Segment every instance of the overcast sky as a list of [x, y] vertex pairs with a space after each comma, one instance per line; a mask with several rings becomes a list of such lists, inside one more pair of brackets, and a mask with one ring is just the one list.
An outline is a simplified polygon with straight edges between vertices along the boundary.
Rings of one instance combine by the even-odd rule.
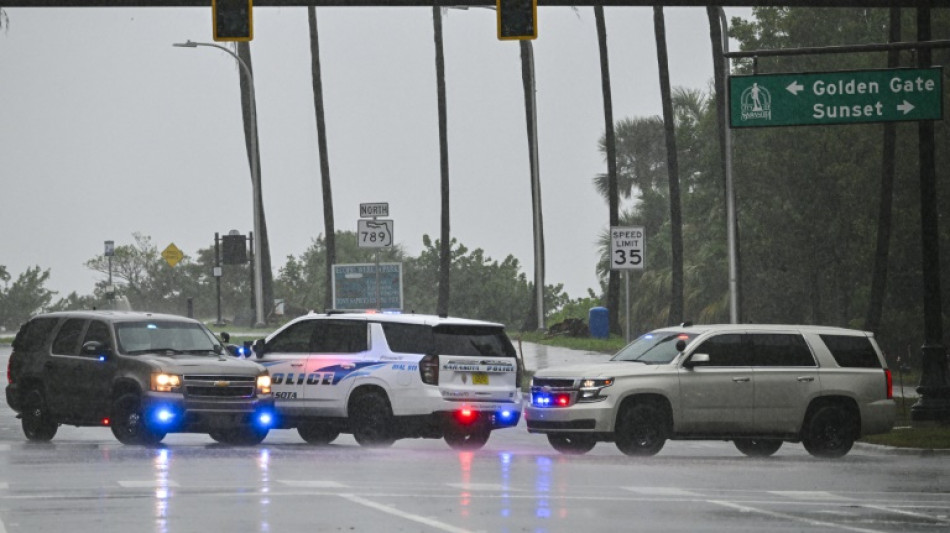
[[[84, 262], [102, 253], [104, 240], [131, 245], [134, 231], [150, 236], [160, 251], [172, 242], [189, 256], [212, 244], [214, 232], [252, 231], [251, 184], [242, 135], [237, 64], [224, 52], [210, 48], [174, 48], [172, 43], [190, 40], [212, 43], [211, 8], [98, 9], [8, 8], [9, 28], [0, 34], [0, 260], [14, 278], [34, 264], [52, 271], [47, 287], [65, 296], [72, 291], [88, 295], [103, 275], [86, 269]], [[336, 229], [356, 230], [360, 202], [389, 202], [396, 242], [414, 256], [422, 249], [422, 234], [439, 237], [439, 157], [432, 13], [430, 8], [323, 8], [318, 11], [330, 162]], [[533, 276], [531, 200], [518, 42], [496, 40], [495, 13], [486, 9], [450, 10], [444, 17], [452, 234], [463, 244], [499, 260], [513, 253], [530, 280]], [[597, 143], [604, 129], [598, 48], [593, 8], [543, 8], [539, 10], [539, 37], [534, 43], [537, 83], [539, 151], [548, 283], [562, 283], [573, 298], [596, 286], [597, 238], [608, 225], [608, 208], [592, 187], [592, 178], [607, 169]], [[251, 50], [256, 84], [264, 201], [276, 277], [287, 256], [300, 254], [324, 231], [306, 8], [256, 8]], [[615, 119], [661, 114], [651, 8], [606, 8]], [[666, 16], [672, 85], [707, 90], [713, 74], [705, 8], [667, 8]]]

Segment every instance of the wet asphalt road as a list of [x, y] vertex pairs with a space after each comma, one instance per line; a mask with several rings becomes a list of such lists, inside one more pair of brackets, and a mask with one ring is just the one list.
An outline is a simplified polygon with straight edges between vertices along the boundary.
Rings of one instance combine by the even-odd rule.
[[[122, 446], [107, 429], [62, 427], [50, 444], [26, 443], [13, 412], [4, 404], [0, 408], [0, 533], [57, 531], [84, 532], [287, 532], [299, 531], [446, 532], [721, 531], [754, 532], [831, 531], [950, 531], [950, 456], [894, 453], [884, 448], [859, 445], [843, 460], [815, 460], [798, 444], [786, 444], [772, 459], [746, 459], [729, 442], [671, 442], [654, 458], [630, 458], [603, 442], [585, 456], [563, 456], [551, 449], [543, 436], [528, 434], [522, 427], [495, 432], [483, 450], [459, 453], [438, 440], [402, 440], [389, 449], [361, 449], [348, 434], [326, 447], [307, 446], [292, 429], [273, 431], [261, 446], [235, 447], [216, 444], [206, 435], [170, 434], [159, 447]], [[539, 361], [583, 355], [551, 351], [533, 356]], [[0, 346], [0, 363], [5, 367], [9, 348]]]

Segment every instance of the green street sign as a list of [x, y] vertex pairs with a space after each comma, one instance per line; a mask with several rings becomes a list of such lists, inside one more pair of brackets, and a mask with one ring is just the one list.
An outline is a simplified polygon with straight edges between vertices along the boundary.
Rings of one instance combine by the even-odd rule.
[[730, 124], [733, 128], [802, 125], [821, 125], [900, 121], [941, 120], [943, 114], [942, 67], [923, 69], [884, 69], [878, 70], [736, 76], [729, 77], [730, 113]]

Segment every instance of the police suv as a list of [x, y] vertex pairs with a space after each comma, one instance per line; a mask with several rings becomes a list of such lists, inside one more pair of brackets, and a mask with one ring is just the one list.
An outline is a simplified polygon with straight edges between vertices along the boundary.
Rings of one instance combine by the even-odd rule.
[[24, 435], [31, 441], [51, 441], [61, 424], [110, 427], [115, 437], [124, 444], [157, 444], [170, 432], [203, 432], [220, 442], [234, 444], [258, 444], [268, 433], [273, 407], [269, 376], [262, 366], [230, 356], [211, 332], [201, 322], [183, 317], [155, 313], [108, 311], [69, 311], [36, 315], [20, 328], [14, 340], [7, 373], [6, 401], [21, 419]]
[[296, 428], [303, 439], [312, 444], [328, 444], [341, 433], [351, 433], [362, 446], [388, 446], [400, 438], [443, 438], [455, 449], [479, 449], [486, 443], [493, 429], [516, 426], [520, 417], [522, 363], [501, 324], [464, 319], [412, 314], [311, 313], [295, 319], [254, 345], [254, 359], [269, 369], [280, 428]]
[[620, 350], [609, 362], [592, 365], [572, 365], [542, 369], [532, 377], [531, 404], [524, 411], [529, 432], [545, 434], [553, 447], [563, 453], [586, 453], [600, 441], [612, 442], [627, 455], [651, 455], [660, 451], [667, 439], [731, 440], [741, 453], [751, 456], [767, 456], [776, 452], [784, 442], [801, 442], [810, 454], [821, 457], [838, 457], [848, 453], [858, 436], [891, 431], [896, 414], [891, 373], [871, 333], [856, 330], [816, 326], [738, 324], [670, 327], [649, 332]]

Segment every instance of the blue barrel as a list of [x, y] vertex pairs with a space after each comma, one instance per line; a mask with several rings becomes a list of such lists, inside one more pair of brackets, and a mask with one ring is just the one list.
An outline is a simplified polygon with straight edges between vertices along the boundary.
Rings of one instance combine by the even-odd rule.
[[592, 337], [605, 339], [609, 337], [609, 312], [607, 308], [603, 307], [594, 307], [589, 310], [589, 326], [590, 334]]

